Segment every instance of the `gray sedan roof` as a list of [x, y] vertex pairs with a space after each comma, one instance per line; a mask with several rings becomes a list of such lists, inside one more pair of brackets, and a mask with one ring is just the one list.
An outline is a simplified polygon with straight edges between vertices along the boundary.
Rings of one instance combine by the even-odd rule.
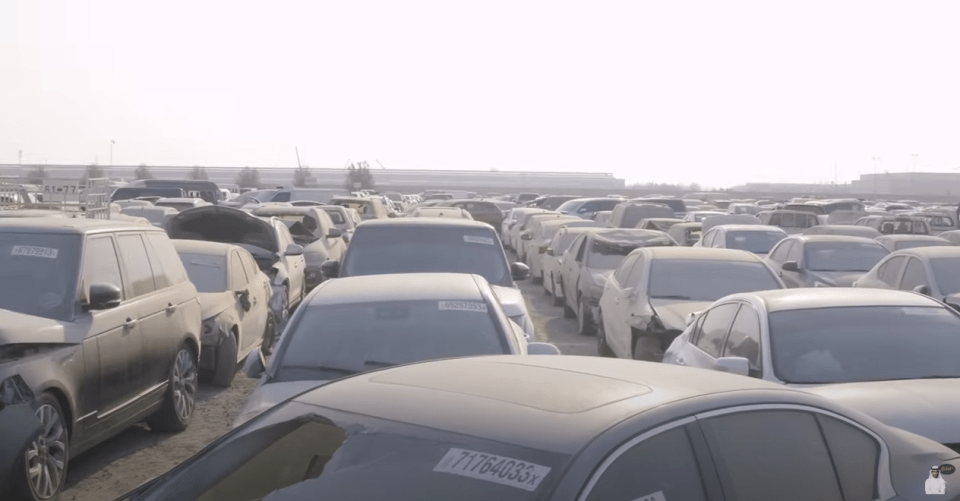
[[309, 298], [308, 306], [317, 305], [347, 304], [361, 302], [369, 302], [435, 300], [470, 301], [484, 301], [480, 289], [487, 284], [482, 276], [457, 273], [399, 273], [395, 274], [351, 276], [323, 282]]
[[798, 288], [762, 291], [734, 295], [724, 299], [745, 298], [754, 297], [764, 304], [768, 312], [837, 307], [872, 306], [898, 306], [943, 307], [941, 303], [921, 294], [896, 290], [863, 288], [830, 287], [828, 288]]
[[719, 393], [769, 391], [789, 399], [804, 399], [810, 396], [783, 386], [751, 378], [666, 364], [577, 356], [486, 356], [429, 362], [362, 374], [324, 386], [296, 397], [295, 401], [436, 429], [560, 453], [573, 454], [595, 436], [630, 416], [674, 402]]
[[654, 259], [693, 260], [717, 260], [751, 262], [761, 262], [759, 258], [754, 254], [746, 251], [736, 249], [693, 247], [688, 247], [678, 246], [676, 247], [645, 247], [638, 250], [646, 253]]

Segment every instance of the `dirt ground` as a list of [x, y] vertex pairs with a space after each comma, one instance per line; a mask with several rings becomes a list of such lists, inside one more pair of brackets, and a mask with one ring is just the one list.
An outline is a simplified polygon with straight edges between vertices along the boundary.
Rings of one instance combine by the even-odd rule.
[[[255, 388], [256, 381], [239, 372], [230, 388], [224, 389], [201, 386], [196, 410], [188, 430], [177, 434], [151, 432], [143, 425], [138, 425], [70, 461], [67, 485], [61, 497], [61, 501], [107, 501], [115, 499], [146, 481], [167, 471], [193, 455], [228, 431], [231, 423], [247, 395]], [[585, 338], [577, 335], [577, 321], [563, 318], [562, 308], [553, 306], [550, 296], [544, 294], [543, 287], [528, 280], [519, 284], [525, 298], [540, 341], [553, 342], [565, 355], [596, 355], [596, 337]]]

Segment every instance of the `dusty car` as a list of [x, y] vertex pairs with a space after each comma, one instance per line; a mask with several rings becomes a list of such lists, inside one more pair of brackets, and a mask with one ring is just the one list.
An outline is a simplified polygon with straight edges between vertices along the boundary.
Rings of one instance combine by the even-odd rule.
[[246, 367], [249, 376], [261, 378], [257, 388], [247, 399], [234, 422], [235, 427], [292, 396], [334, 379], [390, 366], [441, 358], [502, 354], [560, 354], [552, 344], [529, 343], [522, 329], [508, 318], [490, 285], [479, 275], [437, 273], [421, 273], [350, 277], [323, 283], [307, 300], [294, 316], [267, 370], [260, 353], [253, 353]]
[[329, 213], [318, 207], [275, 207], [263, 206], [251, 211], [253, 215], [261, 217], [271, 217], [279, 219], [286, 224], [295, 243], [302, 246], [305, 263], [305, 278], [306, 288], [310, 290], [324, 280], [321, 271], [321, 264], [330, 259], [339, 260], [346, 248], [346, 243], [342, 237], [342, 231], [336, 227]]
[[849, 287], [862, 275], [873, 267], [890, 252], [874, 239], [836, 235], [794, 235], [780, 241], [763, 260], [781, 277], [787, 287]]
[[510, 318], [520, 325], [532, 341], [536, 339], [535, 329], [522, 295], [515, 281], [529, 278], [529, 268], [523, 263], [508, 264], [505, 252], [494, 229], [488, 224], [475, 221], [432, 218], [399, 218], [387, 221], [366, 221], [359, 226], [341, 261], [329, 261], [323, 264], [323, 273], [330, 278], [380, 274], [407, 273], [464, 273], [481, 275], [489, 282]]
[[702, 232], [702, 223], [678, 223], [671, 226], [667, 231], [668, 235], [680, 246], [692, 246], [696, 244], [700, 241]]
[[145, 218], [154, 226], [164, 229], [171, 218], [179, 212], [176, 208], [166, 207], [153, 206], [152, 204], [149, 206], [130, 206], [122, 208], [121, 213], [128, 216]]
[[866, 226], [850, 224], [822, 224], [805, 229], [801, 234], [806, 235], [838, 235], [853, 236], [869, 238], [875, 238], [882, 235], [879, 231], [873, 228]]
[[349, 243], [349, 239], [355, 229], [362, 221], [355, 209], [338, 206], [323, 205], [318, 207], [326, 212], [330, 216], [331, 220], [336, 227], [341, 230], [343, 239], [345, 243]]
[[684, 330], [690, 317], [724, 296], [735, 293], [784, 288], [783, 282], [754, 254], [742, 250], [686, 247], [639, 248], [627, 256], [605, 284], [600, 301], [599, 310], [598, 352], [602, 355], [659, 362], [670, 343]]
[[[146, 418], [153, 431], [180, 431], [189, 426], [197, 388], [197, 366], [200, 353], [201, 310], [198, 295], [166, 234], [153, 226], [93, 219], [65, 218], [0, 218], [0, 276], [4, 277], [0, 297], [0, 398], [4, 398], [11, 381], [21, 380], [34, 394], [33, 406], [44, 428], [28, 447], [34, 452], [20, 458], [10, 481], [25, 499], [52, 499], [63, 487], [70, 459]], [[0, 428], [0, 442], [5, 442], [7, 430]]]
[[743, 250], [760, 255], [766, 255], [779, 241], [788, 236], [786, 232], [777, 227], [762, 225], [728, 225], [713, 226], [709, 231], [702, 235], [700, 247], [725, 248]]
[[334, 197], [329, 200], [328, 204], [350, 208], [356, 210], [360, 216], [362, 220], [383, 219], [390, 217], [393, 212], [387, 208], [381, 200], [376, 198], [342, 197]]
[[518, 255], [522, 246], [522, 242], [520, 235], [530, 217], [534, 215], [540, 215], [553, 214], [555, 217], [561, 215], [557, 212], [536, 208], [523, 208], [521, 209], [515, 209], [511, 214], [511, 219], [505, 221], [506, 227], [501, 234], [507, 244], [505, 248], [509, 248], [515, 251]]
[[556, 208], [556, 211], [564, 214], [573, 215], [585, 219], [593, 219], [596, 213], [603, 211], [612, 211], [615, 206], [623, 202], [622, 198], [579, 198], [568, 201]]
[[930, 235], [915, 235], [894, 234], [890, 235], [882, 235], [874, 239], [886, 248], [891, 252], [910, 248], [934, 246], [949, 246], [954, 245], [949, 241], [942, 238]]
[[211, 205], [210, 203], [200, 198], [160, 198], [153, 203], [157, 207], [168, 207], [180, 211], [202, 206]]
[[282, 329], [289, 317], [289, 312], [299, 304], [306, 293], [304, 248], [295, 242], [286, 224], [278, 218], [258, 217], [240, 209], [216, 206], [207, 206], [187, 210], [176, 215], [168, 224], [168, 234], [175, 239], [198, 240], [237, 244], [252, 254], [259, 268], [270, 277], [273, 290], [271, 308], [278, 328]]
[[272, 293], [269, 277], [261, 271], [250, 253], [237, 245], [191, 240], [173, 240], [174, 245], [190, 279], [198, 290], [203, 322], [201, 344], [200, 370], [211, 378], [214, 385], [228, 387], [232, 382], [238, 365], [251, 352], [265, 345], [268, 350], [274, 336], [275, 322], [269, 306]]
[[[120, 498], [129, 501], [224, 499], [260, 499], [264, 501], [355, 500], [386, 499], [436, 501], [449, 499], [515, 501], [700, 501], [731, 498], [734, 492], [739, 500], [928, 500], [924, 487], [931, 465], [940, 465], [942, 471], [955, 471], [960, 462], [953, 451], [931, 440], [890, 427], [869, 416], [825, 398], [769, 382], [734, 375], [668, 365], [590, 357], [524, 357], [505, 355], [431, 361], [384, 369], [338, 380], [293, 397], [230, 433], [171, 470]], [[945, 499], [958, 499], [950, 489]]]
[[960, 249], [954, 246], [936, 246], [905, 249], [891, 253], [879, 262], [870, 270], [854, 282], [853, 286], [859, 288], [870, 288], [893, 289], [917, 292], [931, 296], [960, 309], [960, 271]]
[[716, 226], [737, 224], [735, 225], [761, 225], [762, 223], [759, 217], [748, 214], [724, 214], [722, 215], [716, 215], [705, 218], [701, 221], [701, 236]]
[[438, 207], [458, 207], [468, 212], [473, 219], [479, 221], [489, 224], [496, 229], [500, 229], [504, 219], [504, 213], [495, 202], [483, 200], [446, 200], [437, 204]]
[[544, 222], [554, 221], [579, 222], [583, 220], [574, 216], [565, 215], [553, 212], [545, 212], [547, 213], [533, 214], [529, 215], [524, 223], [519, 228], [517, 243], [514, 247], [519, 260], [528, 264], [528, 255], [532, 249], [536, 253], [535, 245], [543, 240], [536, 237], [539, 232], [539, 225]]
[[655, 218], [667, 218], [669, 219], [678, 218], [674, 210], [665, 204], [658, 204], [643, 200], [638, 201], [628, 201], [622, 202], [614, 207], [608, 226], [614, 228], [622, 228], [626, 229], [635, 228], [640, 221], [644, 219]]
[[564, 254], [581, 233], [592, 231], [600, 226], [571, 226], [564, 224], [547, 247], [541, 260], [543, 283], [545, 291], [553, 297], [553, 306], [561, 306], [565, 303], [560, 280]]
[[594, 221], [575, 218], [560, 218], [554, 219], [544, 218], [534, 222], [530, 232], [531, 238], [525, 242], [527, 247], [525, 263], [531, 268], [532, 280], [534, 284], [540, 284], [544, 281], [543, 264], [543, 259], [555, 235], [564, 228], [583, 227], [599, 228]]
[[930, 230], [926, 218], [903, 215], [872, 215], [858, 219], [855, 223], [856, 225], [867, 226], [876, 229], [882, 234], [903, 234], [926, 235], [930, 234]]
[[960, 317], [957, 312], [936, 301], [918, 294], [898, 291], [834, 289], [800, 290], [790, 289], [728, 296], [715, 303], [679, 336], [664, 356], [664, 362], [729, 372], [802, 388], [858, 410], [888, 424], [939, 442], [960, 452], [960, 429], [954, 417], [960, 412], [960, 367], [956, 362], [960, 354]]
[[677, 246], [675, 242], [664, 232], [652, 230], [626, 229], [612, 229], [608, 228], [595, 230], [581, 234], [564, 253], [561, 268], [561, 288], [564, 299], [564, 317], [578, 319], [578, 331], [580, 335], [587, 336], [595, 334], [598, 315], [597, 311], [607, 278], [623, 259], [635, 249], [645, 247]]
[[283, 202], [312, 201], [327, 204], [334, 198], [339, 197], [349, 197], [350, 193], [346, 190], [340, 189], [304, 188], [293, 188], [291, 189], [279, 189], [274, 191], [272, 196], [264, 202]]
[[821, 224], [816, 214], [807, 211], [787, 210], [762, 211], [758, 216], [762, 224], [779, 227], [789, 234], [796, 234], [801, 233], [809, 228]]
[[442, 207], [438, 205], [433, 207], [419, 207], [413, 210], [407, 217], [427, 217], [446, 218], [472, 220], [474, 220], [470, 213], [463, 209], [458, 207]]
[[686, 222], [684, 219], [672, 218], [649, 218], [639, 221], [636, 226], [636, 229], [641, 229], [654, 230], [668, 232], [670, 227], [676, 224]]
[[687, 212], [682, 221], [687, 222], [698, 222], [702, 223], [704, 219], [709, 217], [718, 216], [742, 214], [749, 214], [748, 212], [730, 213], [721, 211], [701, 210], [691, 211]]

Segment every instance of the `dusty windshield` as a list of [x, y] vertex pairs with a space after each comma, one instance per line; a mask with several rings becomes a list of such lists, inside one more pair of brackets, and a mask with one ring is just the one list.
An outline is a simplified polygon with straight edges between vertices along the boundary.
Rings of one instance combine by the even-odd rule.
[[204, 254], [180, 253], [180, 258], [184, 265], [190, 279], [200, 293], [207, 293], [222, 292], [228, 289], [227, 280], [226, 262], [223, 256]]
[[884, 247], [877, 243], [841, 242], [843, 243], [808, 243], [805, 247], [805, 268], [814, 271], [836, 271], [865, 272], [871, 270], [888, 252]]
[[657, 259], [652, 262], [649, 277], [649, 295], [651, 299], [668, 299], [698, 301], [714, 301], [731, 294], [783, 288], [770, 270], [762, 263], [743, 262], [724, 260], [691, 260]]
[[71, 320], [74, 314], [79, 270], [81, 235], [64, 235], [2, 232], [0, 236], [0, 269], [0, 308], [24, 314], [59, 320]]

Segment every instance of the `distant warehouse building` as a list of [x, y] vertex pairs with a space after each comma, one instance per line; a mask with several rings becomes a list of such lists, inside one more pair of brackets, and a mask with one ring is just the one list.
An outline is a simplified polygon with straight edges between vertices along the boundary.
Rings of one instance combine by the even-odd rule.
[[[459, 189], [482, 192], [495, 191], [529, 191], [542, 192], [624, 190], [625, 180], [614, 177], [612, 173], [454, 170], [370, 169], [378, 190], [419, 191], [432, 188]], [[311, 168], [308, 184], [317, 187], [342, 187], [346, 177], [346, 170], [337, 168]], [[263, 187], [291, 185], [296, 168], [270, 167], [256, 167]], [[80, 178], [87, 167], [82, 165], [45, 165], [44, 169], [46, 176], [53, 178]], [[211, 181], [221, 183], [234, 183], [243, 167], [208, 167], [203, 167]], [[174, 178], [186, 179], [194, 167], [149, 166], [150, 173], [157, 179]], [[134, 180], [137, 166], [116, 166], [101, 166], [106, 176], [115, 179]], [[32, 165], [0, 165], [0, 175], [7, 177], [13, 176], [26, 177], [38, 166]]]

